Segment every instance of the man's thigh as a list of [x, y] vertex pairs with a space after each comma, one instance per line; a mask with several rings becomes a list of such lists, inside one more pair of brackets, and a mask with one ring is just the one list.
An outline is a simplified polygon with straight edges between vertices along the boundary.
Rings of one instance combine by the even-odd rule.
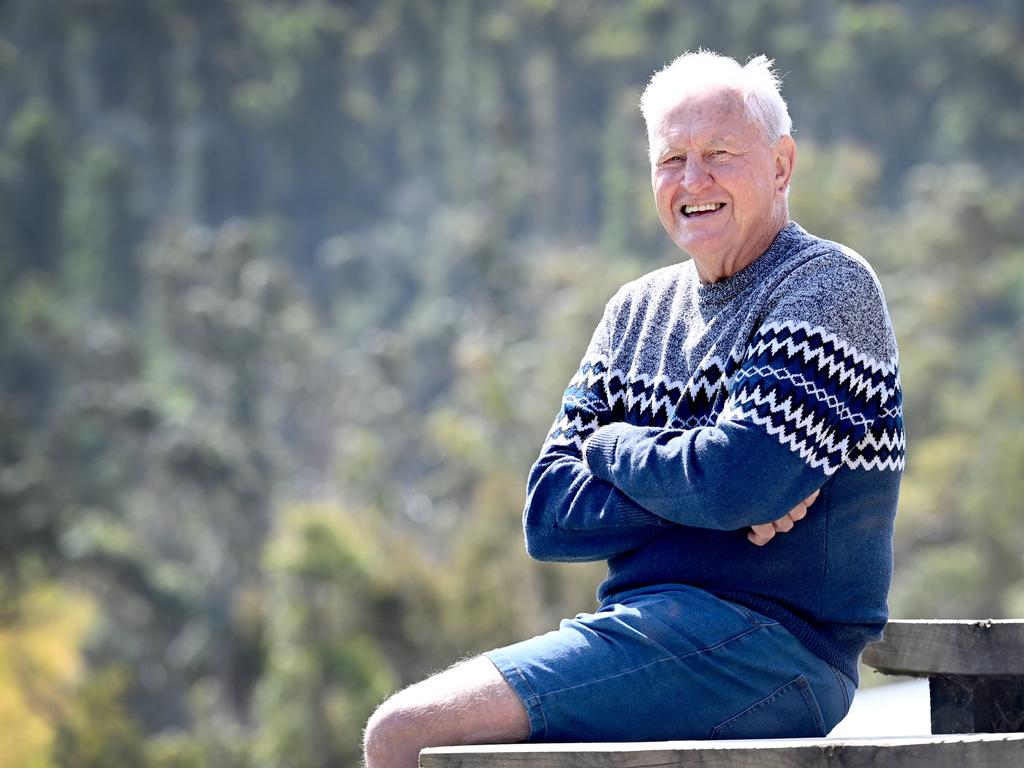
[[633, 595], [594, 614], [583, 614], [563, 622], [558, 630], [486, 654], [517, 693], [529, 715], [531, 741], [594, 741], [734, 738], [824, 735], [845, 713], [848, 702], [836, 672], [804, 648], [776, 622], [697, 589], [676, 586], [654, 593]]

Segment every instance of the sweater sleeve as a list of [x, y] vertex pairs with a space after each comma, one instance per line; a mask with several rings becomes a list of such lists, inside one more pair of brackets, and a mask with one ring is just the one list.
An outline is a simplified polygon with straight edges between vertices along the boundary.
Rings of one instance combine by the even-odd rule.
[[801, 265], [776, 288], [765, 314], [742, 351], [740, 367], [726, 384], [728, 397], [715, 425], [693, 429], [637, 427], [620, 423], [600, 427], [586, 443], [585, 460], [594, 475], [608, 481], [645, 509], [675, 523], [729, 531], [779, 519], [843, 466], [877, 469], [902, 469], [902, 424], [895, 340], [878, 281], [858, 256], [836, 252]]
[[561, 406], [539, 456], [529, 475], [523, 521], [527, 550], [537, 560], [564, 561], [602, 560], [638, 547], [663, 531], [670, 524], [629, 498], [606, 479], [598, 479], [584, 465], [581, 451], [584, 441], [600, 427], [613, 420], [609, 387], [609, 348], [616, 303], [614, 298], [607, 306], [580, 365], [564, 392]]

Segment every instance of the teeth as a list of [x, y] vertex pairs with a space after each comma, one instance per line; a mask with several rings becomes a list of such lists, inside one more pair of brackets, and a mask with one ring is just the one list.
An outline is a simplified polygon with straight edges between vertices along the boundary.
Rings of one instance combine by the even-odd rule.
[[684, 206], [683, 211], [684, 215], [688, 215], [701, 212], [718, 210], [725, 204], [719, 203], [707, 203], [709, 204], [695, 205], [690, 205]]

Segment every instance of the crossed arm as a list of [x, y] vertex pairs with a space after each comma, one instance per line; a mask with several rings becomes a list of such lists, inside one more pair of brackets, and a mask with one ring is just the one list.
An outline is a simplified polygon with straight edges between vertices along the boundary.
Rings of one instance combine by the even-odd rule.
[[730, 425], [686, 430], [635, 427], [624, 423], [608, 424], [590, 435], [579, 450], [574, 445], [547, 446], [530, 473], [524, 521], [528, 552], [540, 560], [574, 561], [606, 559], [644, 544], [675, 524], [745, 532], [752, 545], [765, 546], [776, 534], [787, 532], [805, 516], [826, 476], [810, 470], [802, 460], [764, 432]]
[[[609, 366], [612, 319], [616, 317], [615, 300], [609, 304], [579, 370], [566, 391], [562, 413], [530, 475], [524, 522], [529, 552], [540, 559], [567, 560], [603, 559], [641, 546], [674, 525], [744, 533], [752, 544], [762, 546], [803, 518], [828, 477], [840, 468], [874, 422], [900, 399], [894, 343], [880, 291], [871, 272], [847, 257], [834, 254], [811, 260], [787, 278], [794, 288], [777, 287], [778, 300], [747, 344], [742, 364], [729, 381], [727, 400], [715, 425], [694, 428], [646, 427], [615, 420]], [[616, 396], [621, 398], [623, 382], [616, 382]]]

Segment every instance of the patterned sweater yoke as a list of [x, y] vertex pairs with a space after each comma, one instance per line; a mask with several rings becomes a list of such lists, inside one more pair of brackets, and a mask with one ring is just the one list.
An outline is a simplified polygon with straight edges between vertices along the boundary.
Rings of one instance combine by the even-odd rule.
[[[700, 284], [692, 261], [663, 268], [625, 285], [608, 303], [530, 476], [524, 520], [528, 550], [537, 558], [552, 560], [608, 559], [610, 573], [597, 594], [606, 603], [627, 591], [683, 582], [751, 607], [784, 624], [814, 652], [856, 679], [856, 655], [884, 626], [892, 562], [892, 528], [905, 449], [896, 343], [880, 283], [861, 256], [834, 242], [819, 239], [790, 222], [765, 253], [737, 274], [716, 284]], [[822, 491], [805, 520], [761, 549], [746, 540], [748, 526], [778, 519], [818, 488]]]

